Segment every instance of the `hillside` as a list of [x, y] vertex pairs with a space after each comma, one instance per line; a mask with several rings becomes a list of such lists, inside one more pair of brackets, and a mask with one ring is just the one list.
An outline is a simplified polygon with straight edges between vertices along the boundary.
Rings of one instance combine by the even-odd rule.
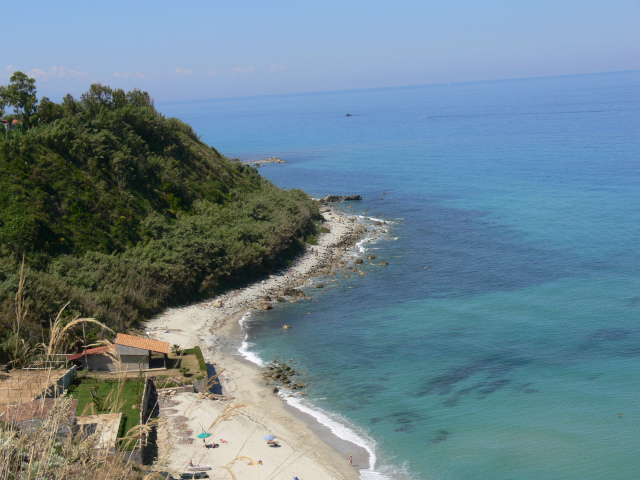
[[43, 99], [29, 122], [34, 128], [0, 133], [0, 339], [6, 347], [15, 315], [14, 303], [22, 257], [25, 256], [26, 286], [24, 292], [30, 309], [23, 330], [26, 338], [41, 338], [41, 331], [68, 301], [66, 315], [94, 316], [115, 329], [127, 328], [167, 306], [210, 296], [250, 280], [286, 262], [301, 249], [305, 236], [313, 233], [319, 208], [303, 191], [280, 189], [258, 175], [257, 170], [226, 158], [199, 140], [191, 127], [174, 118], [165, 118], [155, 109], [147, 93], [136, 91], [127, 93], [95, 84], [79, 101], [68, 95], [60, 105]]

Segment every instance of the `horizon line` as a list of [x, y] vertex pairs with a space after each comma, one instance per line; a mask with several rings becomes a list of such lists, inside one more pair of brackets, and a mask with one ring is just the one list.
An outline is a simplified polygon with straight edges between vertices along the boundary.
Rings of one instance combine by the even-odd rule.
[[231, 96], [225, 97], [216, 97], [182, 100], [169, 100], [154, 102], [157, 104], [184, 104], [202, 102], [211, 102], [242, 99], [276, 97], [280, 96], [315, 95], [342, 93], [361, 91], [370, 91], [390, 89], [426, 87], [448, 86], [481, 83], [486, 83], [506, 81], [514, 81], [540, 79], [546, 79], [567, 77], [630, 73], [640, 72], [640, 68], [630, 70], [621, 70], [597, 72], [550, 75], [520, 77], [498, 78], [492, 79], [446, 82], [388, 86], [338, 89], [334, 90], [324, 90], [297, 92], [250, 95]]

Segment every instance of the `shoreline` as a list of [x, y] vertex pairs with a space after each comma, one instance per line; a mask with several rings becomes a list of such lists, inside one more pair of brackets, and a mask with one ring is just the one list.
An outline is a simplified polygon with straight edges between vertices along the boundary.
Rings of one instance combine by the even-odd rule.
[[[245, 287], [194, 305], [170, 309], [145, 324], [150, 337], [186, 348], [199, 345], [207, 362], [215, 366], [225, 399], [209, 400], [199, 399], [193, 394], [180, 394], [179, 397], [189, 397], [194, 407], [193, 418], [202, 423], [203, 416], [208, 423], [214, 411], [224, 418], [224, 409], [241, 404], [232, 417], [222, 421], [214, 429], [223, 429], [228, 437], [231, 431], [243, 432], [248, 438], [243, 442], [251, 452], [240, 452], [243, 459], [223, 458], [219, 455], [227, 446], [215, 450], [216, 460], [221, 468], [232, 468], [235, 475], [241, 474], [247, 459], [255, 450], [268, 459], [261, 467], [260, 478], [272, 478], [270, 475], [296, 475], [301, 478], [354, 479], [360, 478], [360, 470], [368, 470], [373, 450], [336, 435], [332, 428], [318, 419], [319, 411], [314, 415], [295, 403], [299, 396], [292, 397], [294, 405], [264, 384], [260, 367], [238, 352], [247, 336], [239, 322], [252, 311], [261, 308], [267, 295], [273, 300], [286, 290], [306, 285], [314, 278], [328, 274], [340, 267], [345, 267], [348, 259], [359, 256], [354, 250], [372, 230], [362, 221], [331, 206], [320, 208], [330, 232], [319, 236], [317, 245], [307, 246], [305, 252], [296, 259], [292, 266], [255, 282]], [[178, 473], [188, 465], [191, 449], [194, 462], [200, 454], [206, 461], [207, 453], [198, 451], [199, 442], [189, 445], [176, 445], [176, 437], [169, 427], [159, 427], [159, 466]], [[265, 450], [262, 444], [253, 445], [253, 430], [269, 431], [282, 441], [282, 448]], [[349, 454], [354, 454], [354, 468], [347, 466]], [[373, 228], [374, 238], [380, 237], [383, 228]], [[194, 420], [183, 414], [178, 417], [185, 423], [183, 419]], [[197, 414], [198, 409], [208, 410], [206, 414]], [[212, 440], [217, 441], [218, 433], [213, 433]], [[172, 418], [167, 417], [167, 424], [171, 426]], [[177, 410], [169, 408], [172, 415]], [[264, 477], [265, 470], [271, 474]]]

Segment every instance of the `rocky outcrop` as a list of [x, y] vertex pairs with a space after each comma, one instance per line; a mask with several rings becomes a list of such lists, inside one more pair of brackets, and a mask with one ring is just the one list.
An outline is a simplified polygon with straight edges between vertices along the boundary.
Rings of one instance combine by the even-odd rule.
[[351, 201], [357, 201], [362, 200], [362, 196], [358, 195], [343, 196], [337, 195], [328, 195], [318, 200], [321, 204], [325, 204], [334, 202]]
[[276, 157], [272, 157], [265, 159], [261, 160], [249, 161], [243, 161], [242, 163], [253, 166], [254, 167], [258, 167], [263, 164], [274, 163], [286, 163], [285, 161]]

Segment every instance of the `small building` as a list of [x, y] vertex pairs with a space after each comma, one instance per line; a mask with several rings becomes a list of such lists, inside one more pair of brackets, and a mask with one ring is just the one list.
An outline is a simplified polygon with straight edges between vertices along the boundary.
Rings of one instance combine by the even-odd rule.
[[[140, 365], [144, 365], [142, 369], [157, 368], [166, 368], [167, 358], [171, 345], [167, 342], [119, 333], [114, 343], [116, 351], [120, 357], [122, 364], [122, 369], [139, 369]], [[155, 362], [153, 360], [161, 360]]]
[[94, 371], [116, 371], [115, 360], [116, 354], [114, 345], [108, 345], [99, 347], [88, 349], [86, 351], [66, 356], [68, 361], [79, 362], [85, 370]]
[[0, 416], [0, 420], [9, 424], [18, 426], [21, 430], [35, 430], [46, 420], [55, 416], [59, 416], [57, 431], [57, 437], [69, 438], [76, 424], [76, 415], [78, 400], [73, 400], [65, 402], [54, 399], [47, 398], [8, 406], [1, 411]]
[[128, 371], [147, 370], [153, 368], [166, 368], [167, 358], [170, 347], [170, 343], [119, 333], [113, 345], [109, 345], [87, 350], [67, 357], [71, 361], [80, 361], [85, 369], [92, 371]]
[[0, 120], [5, 131], [18, 130], [16, 129], [22, 128], [23, 124], [24, 123], [16, 119], [15, 119], [7, 121], [8, 120]]

